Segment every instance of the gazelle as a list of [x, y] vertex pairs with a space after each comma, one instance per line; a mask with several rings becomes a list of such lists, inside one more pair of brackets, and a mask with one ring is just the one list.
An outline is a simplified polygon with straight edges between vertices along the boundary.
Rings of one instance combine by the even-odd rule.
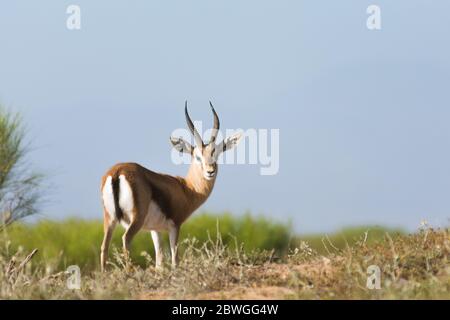
[[185, 108], [185, 115], [188, 126], [194, 138], [196, 146], [193, 146], [182, 138], [169, 137], [171, 142], [176, 150], [190, 154], [193, 159], [187, 174], [185, 178], [158, 173], [149, 170], [136, 163], [121, 163], [114, 166], [103, 176], [101, 186], [104, 214], [104, 236], [101, 248], [101, 268], [104, 272], [111, 236], [118, 221], [126, 228], [122, 238], [124, 252], [128, 254], [131, 240], [140, 229], [150, 230], [155, 249], [156, 268], [161, 268], [163, 255], [161, 245], [160, 231], [169, 231], [172, 266], [177, 266], [177, 244], [180, 227], [185, 220], [201, 205], [206, 201], [213, 189], [218, 170], [217, 160], [219, 155], [223, 152], [234, 147], [242, 137], [240, 133], [235, 134], [225, 139], [219, 144], [215, 143], [220, 125], [219, 119], [210, 101], [211, 108], [214, 118], [214, 125], [209, 142], [205, 144], [189, 116], [186, 101]]

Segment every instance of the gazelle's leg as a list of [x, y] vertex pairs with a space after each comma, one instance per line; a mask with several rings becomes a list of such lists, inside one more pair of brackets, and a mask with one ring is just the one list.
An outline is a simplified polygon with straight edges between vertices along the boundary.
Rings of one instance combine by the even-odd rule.
[[155, 230], [151, 230], [151, 234], [155, 250], [155, 256], [156, 264], [156, 268], [159, 269], [162, 267], [163, 258], [163, 254], [162, 250], [160, 234], [156, 231]]
[[178, 238], [179, 234], [179, 226], [175, 225], [175, 223], [171, 222], [168, 229], [169, 233], [170, 246], [171, 250], [172, 266], [173, 268], [177, 266], [178, 262], [177, 247]]
[[125, 254], [127, 258], [129, 257], [130, 245], [131, 242], [133, 238], [141, 228], [141, 224], [135, 223], [137, 222], [132, 222], [127, 228], [125, 232], [122, 237], [123, 247], [124, 254]]
[[105, 210], [104, 215], [104, 236], [103, 241], [101, 247], [100, 261], [101, 263], [101, 272], [105, 271], [106, 264], [106, 260], [108, 256], [108, 253], [109, 247], [113, 232], [115, 228], [116, 222], [114, 221], [110, 221], [109, 216], [108, 218], [108, 214]]
[[123, 250], [125, 255], [127, 259], [129, 258], [130, 244], [133, 238], [141, 228], [144, 222], [145, 216], [145, 212], [141, 210], [143, 204], [137, 200], [143, 197], [138, 194], [138, 188], [132, 188], [132, 185], [122, 173], [119, 177], [119, 187], [118, 204], [122, 211], [122, 214], [124, 218], [124, 221], [128, 223], [125, 232], [122, 237], [123, 246]]

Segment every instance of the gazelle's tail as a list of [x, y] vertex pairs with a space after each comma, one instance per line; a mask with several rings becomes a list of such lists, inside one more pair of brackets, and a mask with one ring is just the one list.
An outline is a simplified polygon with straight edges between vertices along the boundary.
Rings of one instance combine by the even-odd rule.
[[115, 211], [115, 215], [118, 221], [120, 222], [123, 218], [123, 212], [119, 204], [120, 185], [120, 181], [118, 176], [114, 176], [116, 177], [112, 177], [111, 184], [113, 194]]

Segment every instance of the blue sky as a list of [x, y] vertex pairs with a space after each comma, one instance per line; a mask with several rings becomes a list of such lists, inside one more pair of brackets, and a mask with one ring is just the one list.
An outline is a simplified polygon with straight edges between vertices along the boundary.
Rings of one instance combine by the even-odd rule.
[[[48, 202], [43, 209], [44, 218], [62, 218], [70, 216], [101, 218], [99, 180], [106, 169], [118, 161], [136, 161], [156, 171], [183, 175], [188, 167], [171, 164], [168, 138], [173, 129], [185, 126], [183, 108], [185, 99], [189, 99], [191, 116], [208, 124], [211, 120], [208, 99], [214, 102], [224, 128], [280, 128], [280, 172], [274, 176], [261, 176], [255, 165], [222, 166], [214, 192], [202, 209], [215, 211], [250, 212], [266, 215], [282, 221], [291, 219], [298, 232], [330, 231], [344, 226], [371, 223], [403, 227], [413, 231], [423, 218], [435, 225], [447, 225], [450, 217], [450, 108], [448, 91], [450, 82], [449, 2], [443, 0], [430, 2], [413, 0], [383, 1], [151, 1], [121, 1], [12, 1], [0, 4], [0, 100], [3, 105], [23, 113], [34, 149], [30, 158], [35, 167], [49, 174]], [[370, 32], [366, 27], [366, 9], [371, 3], [381, 6], [382, 30]], [[81, 7], [81, 30], [69, 31], [66, 27], [66, 7], [74, 3]]]

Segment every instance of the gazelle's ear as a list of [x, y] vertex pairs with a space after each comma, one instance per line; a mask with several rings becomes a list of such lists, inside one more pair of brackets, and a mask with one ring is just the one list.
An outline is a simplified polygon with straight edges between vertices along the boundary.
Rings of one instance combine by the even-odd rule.
[[217, 146], [218, 151], [218, 155], [219, 154], [228, 150], [231, 149], [237, 145], [243, 136], [243, 134], [242, 132], [238, 132], [224, 139], [224, 141]]
[[176, 138], [171, 136], [170, 139], [170, 141], [174, 147], [177, 151], [186, 153], [191, 154], [192, 154], [193, 149], [192, 145], [180, 137]]

